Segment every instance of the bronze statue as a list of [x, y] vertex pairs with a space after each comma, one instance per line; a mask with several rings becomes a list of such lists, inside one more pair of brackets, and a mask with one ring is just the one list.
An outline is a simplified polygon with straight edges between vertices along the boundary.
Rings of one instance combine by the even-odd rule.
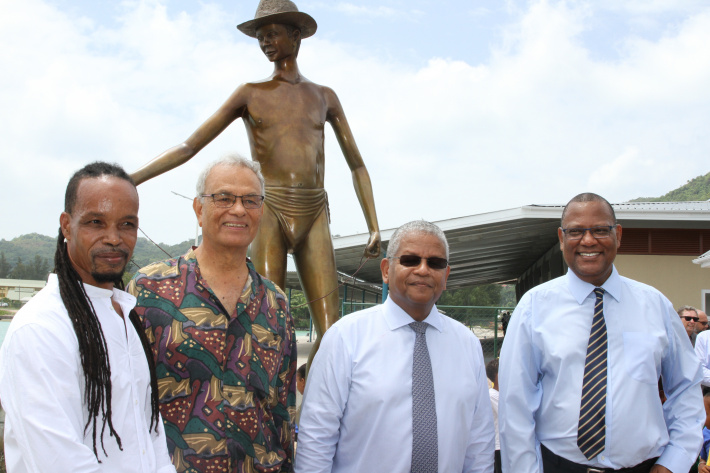
[[138, 185], [186, 162], [228, 127], [235, 119], [242, 118], [246, 127], [253, 159], [261, 163], [266, 183], [265, 210], [258, 234], [252, 245], [251, 255], [257, 271], [283, 288], [286, 280], [286, 254], [292, 251], [304, 293], [307, 299], [318, 338], [309, 358], [309, 365], [324, 332], [337, 320], [339, 307], [336, 266], [329, 225], [327, 199], [324, 187], [324, 122], [331, 124], [352, 174], [356, 193], [364, 213], [370, 235], [364, 254], [368, 257], [377, 257], [380, 252], [380, 236], [370, 178], [358, 149], [341, 105], [334, 91], [327, 87], [315, 84], [301, 75], [297, 65], [297, 56], [301, 40], [314, 34], [317, 27], [315, 20], [309, 15], [299, 11], [294, 3], [288, 0], [261, 0], [254, 19], [238, 25], [240, 31], [258, 40], [261, 49], [274, 66], [274, 73], [265, 80], [240, 85], [214, 115], [209, 118], [184, 142], [166, 151], [131, 175]]

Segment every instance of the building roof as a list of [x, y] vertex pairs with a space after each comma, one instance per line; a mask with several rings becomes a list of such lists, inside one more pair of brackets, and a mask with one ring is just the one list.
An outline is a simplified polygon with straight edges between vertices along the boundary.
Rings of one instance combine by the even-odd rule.
[[693, 259], [693, 263], [698, 264], [700, 264], [702, 268], [710, 268], [710, 250], [699, 257], [695, 259]]
[[46, 284], [46, 280], [33, 280], [11, 279], [0, 279], [0, 287], [19, 288], [27, 288], [42, 289]]
[[[514, 281], [558, 241], [557, 230], [564, 205], [527, 205], [522, 207], [432, 222], [440, 226], [446, 235], [450, 246], [451, 273], [446, 287], [450, 289], [492, 283]], [[618, 221], [626, 228], [687, 228], [710, 229], [710, 201], [662, 203], [650, 202], [613, 204]], [[353, 274], [359, 266], [364, 249], [369, 237], [368, 233], [334, 238], [334, 245], [338, 270], [347, 274]], [[378, 261], [368, 261], [357, 274], [358, 279], [374, 284], [382, 284]], [[381, 230], [383, 248], [389, 240], [395, 229]]]

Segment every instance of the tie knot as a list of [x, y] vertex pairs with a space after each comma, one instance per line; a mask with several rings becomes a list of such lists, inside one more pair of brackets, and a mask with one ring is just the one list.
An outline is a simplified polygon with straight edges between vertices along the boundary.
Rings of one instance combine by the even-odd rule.
[[604, 292], [605, 292], [603, 288], [597, 287], [594, 290], [594, 292], [597, 298], [599, 298], [603, 297]]
[[420, 334], [424, 334], [426, 331], [428, 324], [425, 322], [418, 322], [416, 321], [409, 324], [409, 325], [416, 333]]

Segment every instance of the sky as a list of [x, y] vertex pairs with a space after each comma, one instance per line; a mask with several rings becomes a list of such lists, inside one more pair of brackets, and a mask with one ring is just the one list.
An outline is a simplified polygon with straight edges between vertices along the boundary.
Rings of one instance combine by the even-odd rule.
[[[710, 2], [706, 0], [623, 0], [566, 1], [544, 0], [358, 0], [300, 0], [296, 5], [318, 21], [317, 34], [303, 41], [298, 60], [301, 73], [311, 81], [333, 88], [339, 97], [372, 180], [380, 229], [391, 229], [413, 219], [441, 220], [533, 204], [563, 204], [580, 192], [593, 191], [616, 203], [642, 196], [659, 196], [710, 170]], [[72, 173], [94, 159], [117, 162], [131, 173], [169, 147], [181, 143], [224, 102], [239, 84], [269, 77], [273, 69], [254, 41], [234, 27], [254, 17], [258, 1], [166, 0], [0, 0], [0, 180], [0, 238], [8, 240], [29, 232], [56, 236], [66, 184]], [[228, 153], [250, 154], [245, 128], [239, 119], [189, 162], [140, 186], [140, 227], [152, 240], [173, 244], [195, 236], [195, 222], [191, 202], [173, 193], [193, 197], [197, 173], [208, 163]], [[333, 234], [348, 235], [367, 232], [348, 168], [330, 127], [326, 125], [326, 179]]]

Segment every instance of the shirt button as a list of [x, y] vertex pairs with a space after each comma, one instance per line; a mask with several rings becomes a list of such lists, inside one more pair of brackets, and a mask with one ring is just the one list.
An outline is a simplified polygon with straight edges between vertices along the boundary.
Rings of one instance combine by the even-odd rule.
[[138, 401], [136, 400], [134, 400], [134, 404], [137, 405], [138, 405]]
[[605, 456], [602, 456], [600, 457], [603, 462], [605, 460]]

